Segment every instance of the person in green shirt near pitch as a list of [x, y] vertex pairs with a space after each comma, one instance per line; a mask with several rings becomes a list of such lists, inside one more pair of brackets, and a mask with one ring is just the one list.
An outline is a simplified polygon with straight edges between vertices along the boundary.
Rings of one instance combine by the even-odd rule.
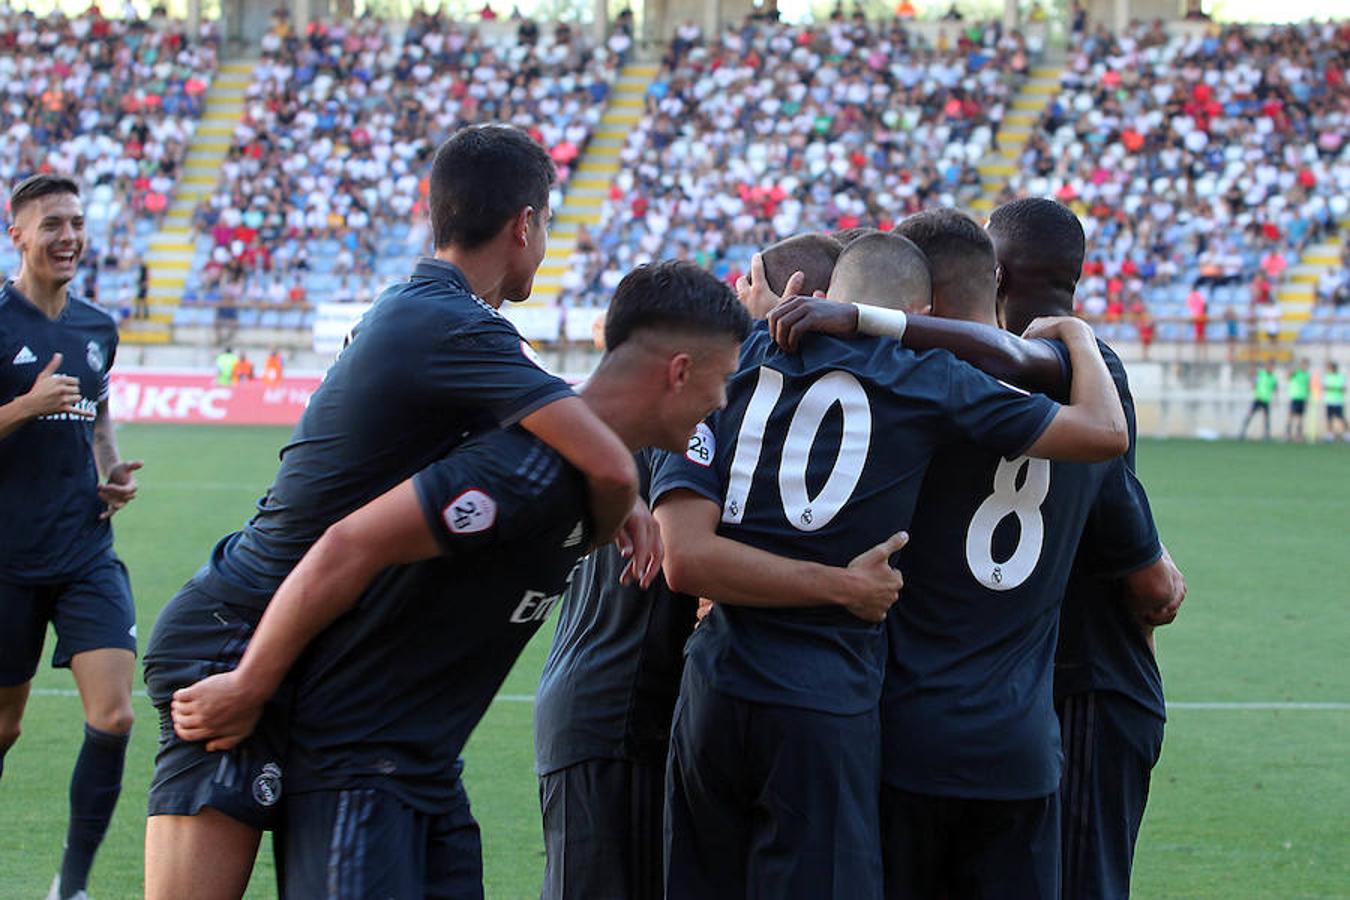
[[238, 361], [238, 357], [230, 347], [226, 347], [215, 359], [216, 373], [216, 384], [222, 386], [228, 386], [232, 384], [235, 363]]
[[1294, 368], [1289, 375], [1288, 390], [1290, 402], [1290, 413], [1286, 426], [1286, 440], [1300, 442], [1304, 441], [1304, 418], [1311, 385], [1311, 365], [1309, 360], [1305, 358], [1300, 365]]
[[1346, 420], [1344, 410], [1345, 384], [1345, 374], [1341, 372], [1337, 362], [1330, 361], [1322, 378], [1322, 388], [1325, 405], [1329, 440], [1333, 441], [1346, 439]]
[[1253, 402], [1242, 427], [1239, 438], [1245, 440], [1247, 430], [1253, 417], [1260, 410], [1264, 415], [1264, 436], [1267, 441], [1271, 439], [1270, 404], [1277, 387], [1277, 379], [1269, 364], [1262, 363], [1258, 368], [1255, 377]]

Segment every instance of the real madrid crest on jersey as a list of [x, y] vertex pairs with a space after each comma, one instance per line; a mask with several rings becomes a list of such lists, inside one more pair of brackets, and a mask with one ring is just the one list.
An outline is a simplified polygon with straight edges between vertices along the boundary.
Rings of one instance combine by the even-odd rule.
[[95, 372], [102, 372], [104, 365], [104, 358], [102, 350], [96, 341], [90, 340], [86, 346], [86, 360], [90, 368]]

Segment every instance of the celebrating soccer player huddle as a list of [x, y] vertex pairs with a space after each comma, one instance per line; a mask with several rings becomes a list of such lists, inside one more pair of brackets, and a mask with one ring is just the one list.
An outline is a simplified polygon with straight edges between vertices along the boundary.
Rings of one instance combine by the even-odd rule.
[[[462, 778], [461, 751], [518, 656], [555, 606], [560, 619], [535, 702], [535, 742], [545, 843], [544, 898], [1028, 898], [1124, 896], [1165, 715], [1150, 631], [1176, 617], [1186, 585], [1161, 543], [1134, 467], [1134, 410], [1121, 360], [1070, 312], [1086, 245], [1077, 217], [1051, 200], [1018, 200], [994, 211], [987, 230], [954, 209], [929, 209], [883, 231], [802, 234], [764, 249], [735, 291], [691, 262], [655, 262], [630, 271], [609, 301], [601, 363], [577, 390], [547, 372], [498, 308], [528, 296], [546, 246], [553, 162], [523, 131], [490, 125], [456, 133], [432, 161], [429, 206], [435, 253], [384, 294], [355, 329], [304, 414], [253, 519], [223, 540], [161, 613], [145, 655], [146, 684], [162, 720], [146, 829], [146, 894], [153, 898], [241, 897], [263, 832], [274, 831], [284, 897], [482, 897], [481, 843]], [[78, 202], [65, 186], [15, 199], [26, 268], [0, 295], [0, 336], [6, 340], [0, 454], [27, 452], [8, 433], [39, 416], [29, 443], [92, 430], [107, 512], [134, 496], [133, 468], [98, 439], [115, 331], [81, 362], [49, 282], [69, 281], [59, 236], [76, 241]], [[119, 681], [130, 641], [81, 631], [80, 598], [97, 590], [131, 604], [104, 524], [70, 522], [89, 552], [78, 567], [5, 550], [0, 573], [28, 603], [22, 663], [0, 668], [0, 749], [12, 744], [47, 619], [58, 623], [58, 662], [105, 657]], [[116, 757], [117, 783], [130, 715], [90, 720], [85, 755]], [[82, 886], [107, 817], [91, 839], [72, 822], [72, 877]]]

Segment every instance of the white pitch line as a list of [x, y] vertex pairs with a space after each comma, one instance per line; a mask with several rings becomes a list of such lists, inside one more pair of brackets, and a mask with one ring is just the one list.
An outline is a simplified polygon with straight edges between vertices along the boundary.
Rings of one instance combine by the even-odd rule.
[[[1198, 702], [1174, 701], [1166, 703], [1169, 710], [1236, 711], [1350, 711], [1350, 702], [1300, 702], [1296, 701], [1246, 702]], [[31, 696], [46, 697], [78, 697], [78, 691], [68, 688], [36, 688], [31, 691]], [[494, 697], [494, 702], [511, 703], [533, 703], [536, 697], [531, 694], [500, 694]], [[140, 698], [145, 698], [145, 694], [138, 694]]]

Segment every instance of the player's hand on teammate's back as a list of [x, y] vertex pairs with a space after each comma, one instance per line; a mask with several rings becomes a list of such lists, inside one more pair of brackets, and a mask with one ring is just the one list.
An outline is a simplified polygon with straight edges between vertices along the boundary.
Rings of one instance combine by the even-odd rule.
[[[765, 319], [771, 311], [781, 302], [782, 298], [773, 292], [768, 283], [761, 254], [753, 254], [751, 261], [749, 276], [742, 275], [736, 281], [735, 288], [738, 299], [754, 319]], [[785, 286], [783, 297], [791, 297], [799, 292], [805, 280], [805, 272], [797, 271], [790, 276]]]
[[211, 751], [228, 750], [239, 744], [253, 732], [262, 713], [266, 699], [253, 696], [238, 680], [237, 673], [233, 671], [210, 676], [174, 693], [171, 703], [171, 710], [175, 731], [181, 739], [189, 741], [207, 741], [206, 750]]
[[64, 413], [92, 419], [96, 413], [78, 406], [82, 397], [78, 378], [67, 375], [61, 375], [56, 372], [63, 360], [62, 354], [55, 353], [37, 377], [31, 389], [23, 398], [29, 412], [34, 418], [53, 414]]
[[884, 620], [889, 609], [897, 600], [904, 583], [901, 573], [890, 565], [890, 557], [905, 546], [909, 537], [906, 532], [898, 532], [882, 543], [864, 552], [851, 561], [847, 570], [854, 582], [849, 601], [844, 604], [845, 608], [855, 616], [869, 622], [878, 623]]
[[138, 486], [133, 473], [143, 467], [143, 462], [139, 460], [119, 462], [109, 471], [106, 482], [98, 487], [99, 498], [108, 506], [99, 518], [107, 519], [136, 497]]
[[629, 562], [620, 576], [620, 583], [625, 585], [636, 582], [644, 589], [650, 586], [660, 569], [664, 560], [664, 547], [659, 527], [646, 504], [639, 499], [635, 504], [632, 512], [622, 525], [615, 541], [622, 555]]
[[850, 337], [857, 333], [858, 311], [855, 304], [836, 302], [820, 298], [798, 296], [789, 296], [768, 314], [770, 333], [776, 344], [785, 351], [795, 352], [801, 339], [808, 333], [818, 333], [844, 337]]

